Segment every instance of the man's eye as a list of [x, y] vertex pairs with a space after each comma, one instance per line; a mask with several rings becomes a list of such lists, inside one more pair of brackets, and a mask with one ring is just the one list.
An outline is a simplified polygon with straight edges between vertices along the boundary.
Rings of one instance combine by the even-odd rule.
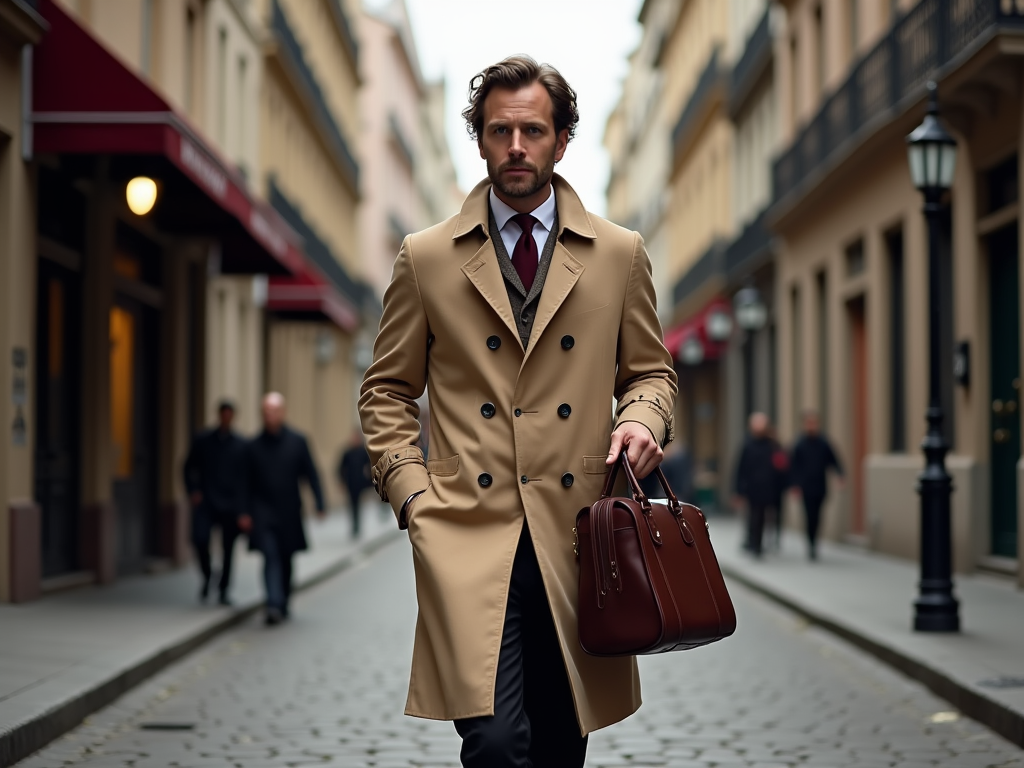
[[494, 128], [494, 132], [497, 134], [503, 134], [507, 133], [507, 128], [502, 126], [501, 126]]
[[530, 133], [535, 135], [541, 133], [541, 132], [540, 128], [533, 126], [535, 127], [530, 127], [528, 130]]

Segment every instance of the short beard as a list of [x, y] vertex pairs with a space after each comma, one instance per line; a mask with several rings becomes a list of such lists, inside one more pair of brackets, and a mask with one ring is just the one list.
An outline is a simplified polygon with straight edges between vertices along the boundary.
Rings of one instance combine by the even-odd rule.
[[[554, 153], [549, 161], [541, 168], [526, 162], [519, 162], [507, 161], [495, 169], [490, 160], [487, 161], [488, 176], [498, 191], [510, 198], [527, 198], [545, 188], [550, 184], [554, 169]], [[532, 175], [520, 180], [506, 181], [502, 178], [502, 173], [509, 168], [524, 168], [532, 171]]]

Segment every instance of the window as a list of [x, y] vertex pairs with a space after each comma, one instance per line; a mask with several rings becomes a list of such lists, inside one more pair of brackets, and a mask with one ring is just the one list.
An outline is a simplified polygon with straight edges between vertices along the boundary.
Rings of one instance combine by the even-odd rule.
[[790, 94], [791, 120], [794, 127], [798, 124], [800, 113], [800, 104], [799, 59], [798, 55], [799, 53], [798, 42], [795, 34], [790, 40]]
[[815, 84], [816, 88], [816, 93], [820, 95], [824, 93], [826, 78], [826, 49], [825, 32], [823, 20], [823, 6], [820, 4], [815, 7], [814, 16], [815, 40], [816, 52], [815, 50], [816, 61], [815, 74], [817, 81]]
[[850, 55], [849, 58], [851, 62], [856, 59], [859, 42], [860, 31], [859, 5], [863, 0], [848, 0], [848, 4], [849, 36]]
[[985, 173], [985, 187], [988, 197], [987, 204], [983, 209], [988, 213], [992, 213], [1017, 202], [1019, 197], [1019, 173], [1018, 156], [1015, 154]]
[[151, 75], [152, 43], [152, 0], [143, 0], [141, 6], [140, 68], [143, 74], [148, 76]]
[[219, 142], [223, 150], [227, 142], [226, 130], [227, 114], [226, 98], [227, 94], [227, 30], [223, 27], [219, 29], [218, 42], [217, 65], [217, 130]]
[[863, 239], [858, 239], [846, 247], [845, 255], [847, 274], [848, 277], [855, 277], [863, 273], [866, 267], [866, 260]]
[[195, 111], [195, 65], [194, 61], [195, 53], [196, 17], [194, 9], [189, 8], [186, 13], [185, 50], [184, 57], [184, 100], [186, 111], [194, 117]]
[[239, 159], [239, 167], [243, 174], [248, 176], [248, 169], [245, 162], [246, 152], [246, 126], [248, 121], [247, 108], [247, 59], [241, 55], [238, 59], [238, 111], [237, 119], [238, 131], [236, 152]]
[[905, 283], [903, 241], [903, 229], [896, 229], [885, 235], [885, 243], [888, 257], [889, 277], [889, 299], [891, 339], [889, 353], [890, 383], [890, 424], [889, 447], [891, 452], [903, 452], [907, 451], [906, 418], [906, 356], [905, 333]]
[[792, 286], [790, 298], [791, 308], [791, 324], [792, 370], [792, 385], [791, 389], [792, 401], [793, 429], [794, 434], [798, 434], [800, 430], [800, 415], [804, 407], [802, 395], [802, 378], [803, 360], [801, 338], [801, 330], [803, 326], [799, 286]]

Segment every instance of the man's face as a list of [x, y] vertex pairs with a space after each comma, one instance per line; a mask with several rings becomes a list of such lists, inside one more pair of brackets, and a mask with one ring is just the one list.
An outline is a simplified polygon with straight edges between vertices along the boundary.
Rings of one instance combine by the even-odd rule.
[[222, 408], [219, 412], [219, 424], [221, 429], [226, 430], [230, 429], [234, 418], [234, 410], [231, 408]]
[[278, 399], [268, 398], [263, 401], [262, 408], [263, 419], [265, 427], [269, 432], [274, 433], [278, 432], [283, 424], [285, 419], [285, 404]]
[[803, 424], [804, 432], [809, 435], [817, 435], [819, 431], [820, 427], [819, 419], [816, 414], [809, 414], [804, 416]]
[[480, 154], [487, 164], [488, 174], [500, 199], [521, 212], [528, 212], [546, 199], [555, 163], [561, 160], [568, 142], [568, 130], [555, 131], [551, 98], [540, 81], [517, 90], [495, 88], [488, 94], [484, 103], [483, 127], [479, 139]]

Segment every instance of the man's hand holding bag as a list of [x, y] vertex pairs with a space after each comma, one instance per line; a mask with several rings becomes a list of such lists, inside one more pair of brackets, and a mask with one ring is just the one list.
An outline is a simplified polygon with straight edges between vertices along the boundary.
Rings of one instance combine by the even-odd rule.
[[[624, 452], [609, 473], [601, 499], [578, 513], [575, 528], [579, 566], [579, 638], [584, 651], [595, 656], [641, 655], [694, 648], [730, 636], [736, 629], [736, 614], [710, 540], [707, 520], [697, 507], [678, 501], [659, 466], [655, 471], [666, 492], [668, 504], [652, 503], [643, 493]], [[619, 465], [625, 469], [632, 497], [611, 497]]]

